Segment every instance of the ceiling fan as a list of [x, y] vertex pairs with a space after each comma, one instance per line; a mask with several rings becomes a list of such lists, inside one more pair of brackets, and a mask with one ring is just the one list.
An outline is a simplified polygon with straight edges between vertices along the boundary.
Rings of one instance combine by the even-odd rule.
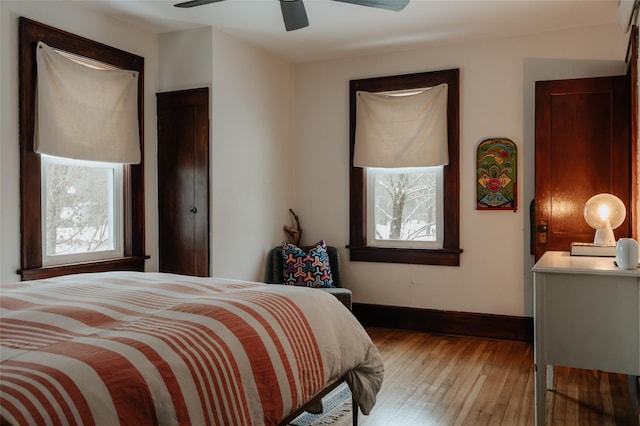
[[[304, 5], [302, 0], [279, 0], [281, 7], [282, 14], [286, 30], [291, 31], [309, 26], [307, 16]], [[396, 11], [402, 10], [409, 2], [409, 0], [334, 0], [337, 1], [359, 5]], [[218, 2], [224, 0], [190, 0], [173, 5], [180, 8], [188, 8]]]

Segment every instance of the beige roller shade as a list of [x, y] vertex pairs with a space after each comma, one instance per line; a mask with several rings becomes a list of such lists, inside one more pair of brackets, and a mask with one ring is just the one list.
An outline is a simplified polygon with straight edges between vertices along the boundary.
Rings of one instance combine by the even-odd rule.
[[379, 94], [359, 91], [357, 94], [356, 129], [354, 153], [354, 167], [382, 167], [387, 168], [439, 166], [448, 164], [447, 133], [447, 84], [442, 84], [424, 90], [420, 92], [403, 95]]
[[97, 69], [76, 62], [64, 56], [40, 41], [37, 51], [37, 115], [34, 145], [35, 152], [61, 157], [84, 160], [134, 164], [140, 163], [141, 159], [138, 120], [138, 72], [134, 71], [114, 69]]

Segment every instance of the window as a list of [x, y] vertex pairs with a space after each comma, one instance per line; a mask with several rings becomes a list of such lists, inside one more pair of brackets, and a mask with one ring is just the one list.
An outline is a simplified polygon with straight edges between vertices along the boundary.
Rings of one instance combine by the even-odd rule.
[[[36, 279], [71, 273], [113, 270], [144, 270], [144, 209], [143, 164], [89, 168], [83, 172], [101, 174], [100, 180], [106, 189], [103, 193], [109, 195], [108, 199], [95, 199], [82, 206], [77, 206], [75, 211], [82, 216], [98, 204], [102, 203], [101, 209], [109, 213], [111, 224], [105, 229], [94, 223], [83, 228], [76, 219], [75, 227], [59, 226], [54, 233], [47, 225], [47, 219], [56, 219], [56, 213], [50, 214], [43, 210], [52, 199], [50, 190], [48, 198], [46, 185], [57, 167], [63, 166], [34, 152], [33, 142], [35, 125], [36, 59], [36, 46], [40, 40], [55, 49], [115, 67], [138, 71], [138, 122], [142, 123], [144, 75], [144, 58], [20, 17], [19, 40], [20, 103], [21, 231], [21, 279]], [[71, 255], [69, 246], [88, 240], [91, 231], [98, 232], [104, 231], [112, 236], [107, 250], [100, 238], [102, 246], [92, 246], [92, 250], [98, 258], [56, 257]], [[57, 219], [71, 221], [72, 212], [69, 206], [61, 206]], [[75, 242], [67, 244], [62, 242], [74, 232], [79, 232]], [[138, 128], [143, 153], [143, 137], [142, 126]], [[74, 185], [74, 189], [67, 185], [66, 190], [77, 191], [80, 185]]]
[[[460, 261], [459, 234], [459, 81], [459, 69], [405, 75], [357, 80], [350, 81], [350, 160], [350, 260], [355, 261], [426, 264], [458, 266]], [[356, 91], [391, 92], [433, 87], [447, 82], [447, 128], [449, 164], [441, 167], [412, 169], [387, 169], [353, 167], [356, 119]]]
[[443, 239], [442, 188], [442, 166], [434, 167], [394, 169], [384, 168], [367, 168], [367, 200], [372, 200], [367, 205], [367, 240], [373, 246], [436, 249], [442, 248]]
[[55, 265], [94, 260], [115, 258], [123, 256], [122, 205], [122, 164], [81, 161], [42, 155], [42, 225], [43, 265]]

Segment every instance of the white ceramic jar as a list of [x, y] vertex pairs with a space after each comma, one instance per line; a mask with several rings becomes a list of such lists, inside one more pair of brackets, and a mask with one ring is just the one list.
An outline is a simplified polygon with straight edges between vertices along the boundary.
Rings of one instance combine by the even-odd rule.
[[629, 270], [634, 269], [638, 266], [639, 256], [638, 242], [631, 238], [620, 238], [616, 244], [616, 262], [619, 268]]

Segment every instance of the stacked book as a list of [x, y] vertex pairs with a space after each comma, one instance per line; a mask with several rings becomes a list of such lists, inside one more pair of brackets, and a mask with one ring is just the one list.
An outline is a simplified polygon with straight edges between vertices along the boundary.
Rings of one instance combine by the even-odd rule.
[[592, 243], [572, 242], [570, 248], [570, 256], [586, 256], [609, 257], [616, 257], [616, 246], [596, 246]]

